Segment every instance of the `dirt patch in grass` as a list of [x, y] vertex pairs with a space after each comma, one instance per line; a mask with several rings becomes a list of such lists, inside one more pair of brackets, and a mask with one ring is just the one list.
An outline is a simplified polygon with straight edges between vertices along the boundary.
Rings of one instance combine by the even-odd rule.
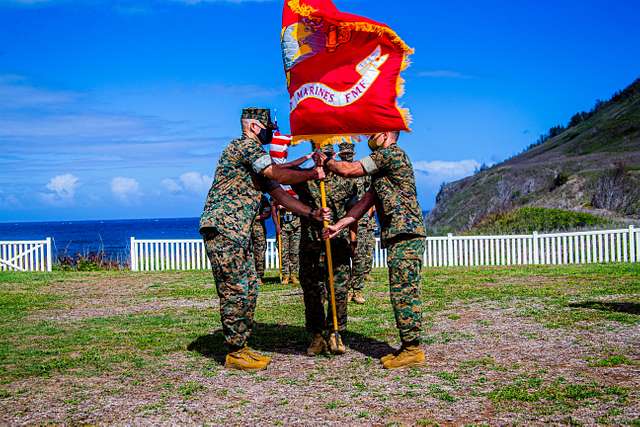
[[204, 308], [217, 307], [218, 301], [214, 298], [215, 290], [211, 289], [212, 297], [207, 300], [184, 299], [164, 297], [148, 297], [153, 294], [153, 289], [160, 289], [175, 283], [175, 276], [170, 274], [105, 276], [101, 274], [83, 276], [82, 279], [73, 279], [68, 281], [54, 282], [47, 288], [47, 292], [61, 296], [66, 299], [63, 307], [50, 310], [39, 310], [30, 315], [28, 320], [36, 321], [40, 320], [71, 321], [99, 317], [103, 317], [150, 312], [157, 312], [169, 309], [186, 308]]
[[637, 366], [590, 367], [587, 359], [600, 357], [615, 348], [631, 360], [637, 360], [640, 329], [637, 325], [603, 325], [602, 329], [580, 330], [550, 329], [533, 320], [520, 317], [516, 308], [504, 308], [492, 303], [460, 304], [439, 314], [426, 334], [427, 364], [423, 367], [396, 372], [383, 370], [361, 342], [352, 342], [350, 351], [345, 356], [310, 358], [303, 355], [304, 346], [297, 344], [272, 350], [274, 361], [267, 371], [253, 374], [225, 371], [217, 359], [186, 351], [169, 355], [145, 372], [116, 372], [88, 378], [65, 375], [19, 381], [4, 387], [5, 396], [0, 401], [0, 412], [5, 414], [2, 422], [10, 424], [36, 423], [199, 424], [289, 424], [300, 425], [333, 424], [439, 423], [566, 423], [570, 420], [588, 424], [599, 418], [611, 423], [625, 423], [640, 416], [640, 377]]
[[183, 309], [196, 308], [205, 309], [218, 307], [217, 301], [213, 300], [207, 302], [187, 300], [159, 299], [154, 301], [144, 302], [134, 302], [126, 303], [124, 300], [117, 304], [114, 300], [110, 305], [104, 306], [95, 304], [90, 301], [80, 301], [72, 307], [63, 309], [41, 311], [29, 316], [29, 320], [40, 321], [73, 321], [92, 318], [126, 315], [133, 315], [147, 313], [160, 312], [171, 309]]

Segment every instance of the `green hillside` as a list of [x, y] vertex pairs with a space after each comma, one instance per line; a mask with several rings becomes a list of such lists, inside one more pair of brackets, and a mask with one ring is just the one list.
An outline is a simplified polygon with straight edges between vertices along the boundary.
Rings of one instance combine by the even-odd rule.
[[604, 102], [598, 101], [592, 111], [576, 113], [566, 126], [556, 126], [521, 154], [467, 178], [444, 185], [436, 200], [436, 205], [427, 218], [427, 223], [435, 233], [450, 231], [467, 231], [487, 220], [490, 216], [526, 206], [559, 209], [592, 213], [599, 216], [621, 220], [640, 220], [640, 78], [628, 87], [612, 96], [611, 100]]

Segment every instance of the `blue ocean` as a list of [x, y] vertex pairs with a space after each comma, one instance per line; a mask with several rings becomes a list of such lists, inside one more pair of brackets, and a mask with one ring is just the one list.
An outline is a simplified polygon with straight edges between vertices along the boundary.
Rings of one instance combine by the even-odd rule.
[[[197, 239], [201, 237], [198, 230], [199, 218], [178, 218], [174, 219], [148, 219], [126, 220], [39, 222], [0, 223], [0, 240], [38, 240], [51, 237], [53, 241], [53, 253], [54, 259], [63, 256], [87, 255], [91, 253], [104, 253], [107, 258], [119, 261], [126, 261], [129, 256], [129, 243], [131, 237], [143, 239]], [[267, 224], [267, 231], [269, 238], [275, 234], [273, 223], [269, 220]]]

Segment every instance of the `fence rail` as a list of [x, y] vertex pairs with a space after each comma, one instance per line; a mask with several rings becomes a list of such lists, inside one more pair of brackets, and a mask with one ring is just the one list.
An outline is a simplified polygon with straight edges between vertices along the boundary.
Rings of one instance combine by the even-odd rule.
[[[449, 236], [427, 238], [423, 260], [424, 267], [463, 266], [559, 265], [622, 262], [640, 262], [640, 230], [631, 226], [625, 229], [546, 234], [487, 236]], [[194, 270], [202, 270], [211, 268], [202, 240], [138, 240], [131, 237], [131, 267], [133, 271]], [[268, 239], [265, 257], [266, 269], [276, 269], [279, 264], [277, 245], [275, 239]], [[387, 250], [381, 248], [380, 240], [376, 238], [376, 243], [373, 255], [373, 267], [378, 268], [387, 268]]]
[[518, 235], [494, 236], [452, 236], [427, 238], [424, 259], [424, 266], [497, 266], [520, 265], [560, 265], [640, 261], [640, 231], [631, 226], [627, 229], [565, 233]]
[[0, 271], [18, 271], [22, 272], [35, 271], [52, 271], [52, 245], [51, 238], [46, 239], [34, 241], [0, 241]]

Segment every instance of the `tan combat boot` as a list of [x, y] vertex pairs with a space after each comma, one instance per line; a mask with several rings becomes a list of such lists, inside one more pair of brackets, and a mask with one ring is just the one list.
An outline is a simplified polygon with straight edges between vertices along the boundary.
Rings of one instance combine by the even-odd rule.
[[348, 293], [347, 300], [348, 303], [352, 302], [353, 298], [353, 292], [349, 291]]
[[269, 365], [269, 361], [261, 359], [252, 355], [245, 347], [239, 350], [227, 354], [225, 360], [225, 367], [229, 369], [236, 369], [246, 371], [251, 371], [264, 370]]
[[299, 286], [300, 284], [300, 282], [297, 276], [298, 275], [291, 275], [290, 278], [290, 282], [292, 286]]
[[270, 356], [267, 356], [260, 353], [254, 350], [247, 346], [244, 346], [244, 351], [248, 353], [251, 357], [257, 360], [265, 361], [266, 363], [270, 363], [272, 359], [271, 358]]
[[385, 369], [397, 369], [415, 366], [423, 365], [425, 361], [425, 355], [422, 349], [417, 345], [411, 345], [407, 346], [403, 346], [399, 352], [395, 355], [390, 355], [386, 356], [381, 359], [382, 364]]
[[283, 276], [282, 284], [285, 285], [289, 285], [290, 281], [290, 277], [289, 276], [285, 276], [284, 278]]
[[360, 291], [355, 291], [353, 294], [353, 300], [356, 304], [360, 304], [361, 305], [366, 303], [364, 302], [366, 302], [362, 292]]
[[395, 351], [384, 356], [380, 358], [381, 363], [385, 364], [383, 363], [386, 361], [396, 357], [402, 350], [403, 349], [395, 350]]
[[326, 351], [327, 349], [327, 345], [326, 341], [320, 332], [314, 335], [311, 343], [307, 349], [307, 356], [316, 356]]
[[332, 332], [329, 336], [328, 342], [329, 348], [332, 354], [337, 355], [343, 355], [346, 351], [346, 346], [344, 345], [340, 336]]

